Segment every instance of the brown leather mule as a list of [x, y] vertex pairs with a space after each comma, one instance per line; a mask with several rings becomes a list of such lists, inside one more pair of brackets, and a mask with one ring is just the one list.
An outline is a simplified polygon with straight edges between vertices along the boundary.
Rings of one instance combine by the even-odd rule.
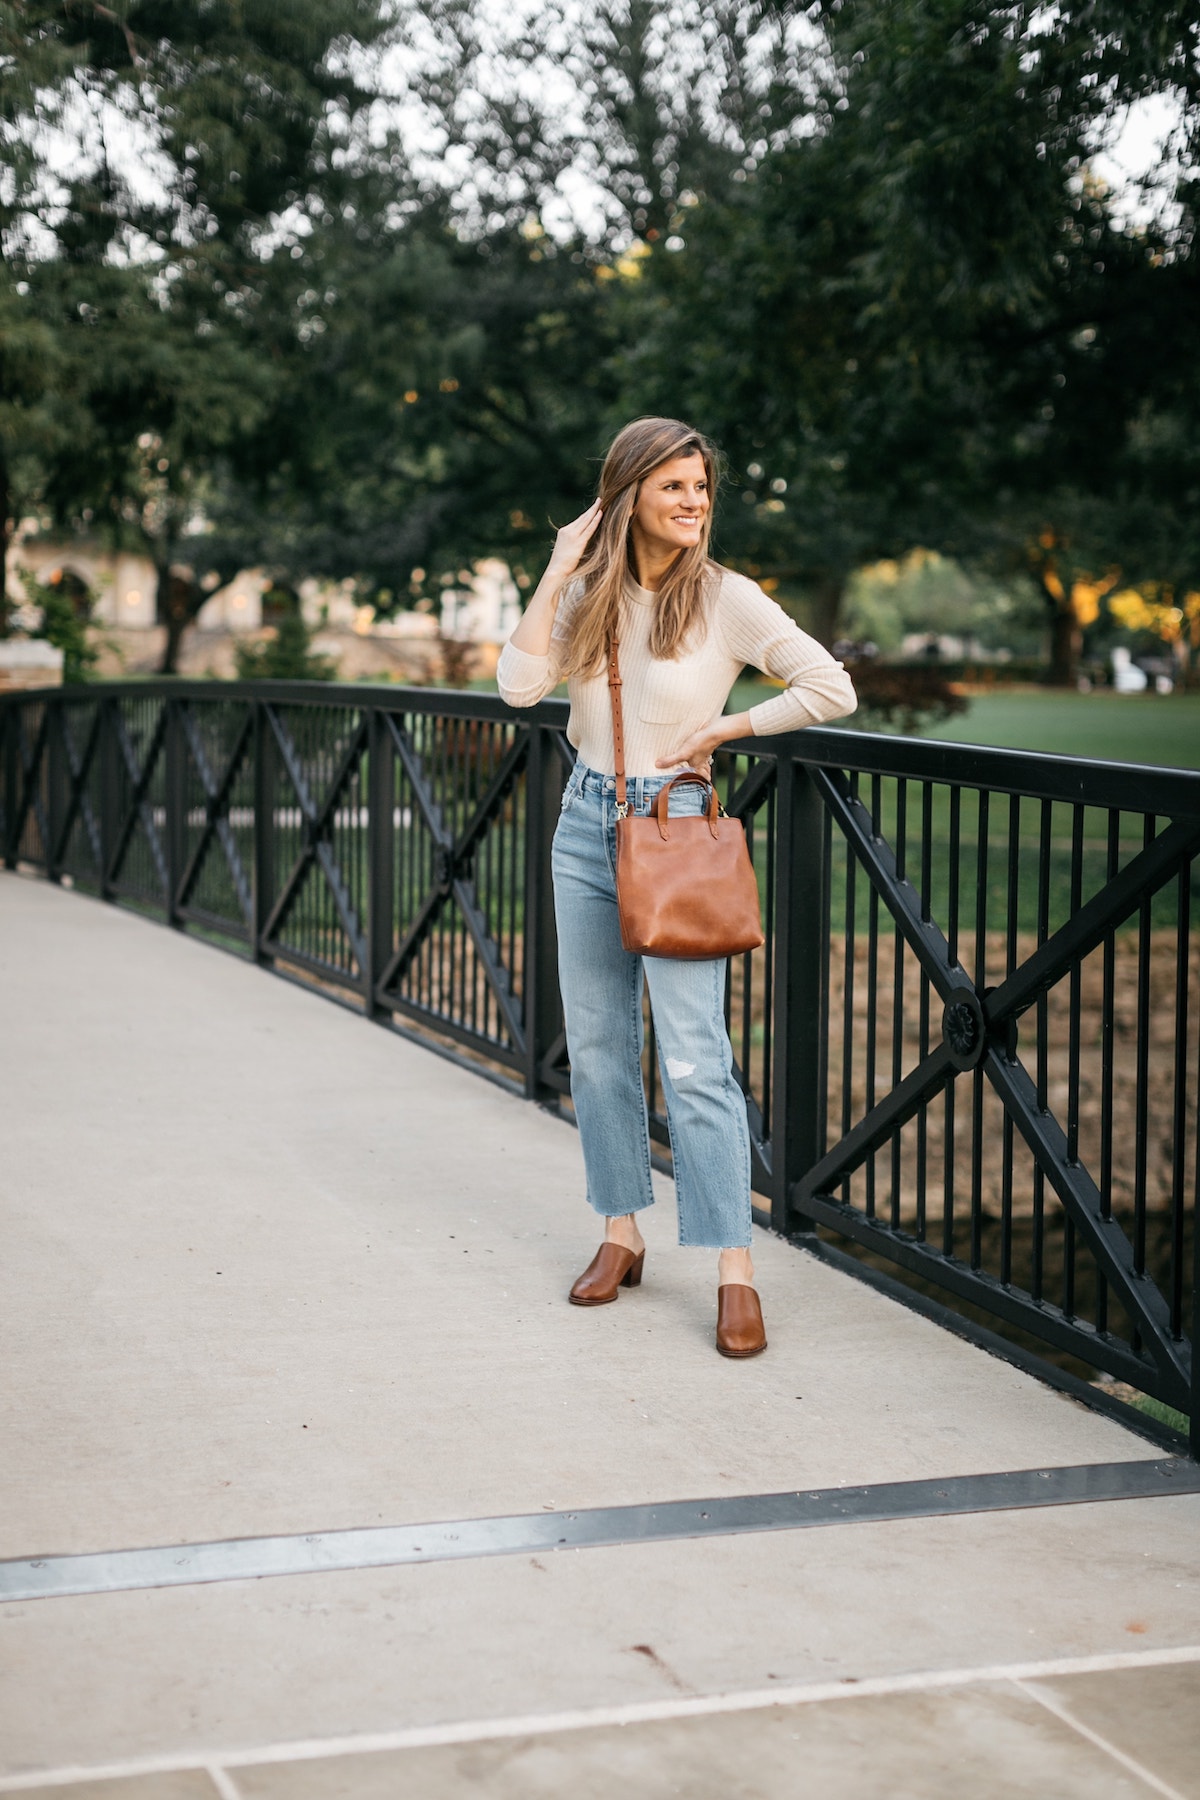
[[759, 1299], [755, 1289], [743, 1284], [725, 1284], [718, 1287], [718, 1318], [715, 1347], [724, 1357], [745, 1358], [759, 1354], [768, 1347]]
[[616, 1301], [620, 1286], [632, 1288], [641, 1284], [645, 1252], [636, 1253], [617, 1244], [605, 1241], [601, 1246], [592, 1261], [570, 1290], [569, 1299], [572, 1304], [587, 1306], [607, 1304]]

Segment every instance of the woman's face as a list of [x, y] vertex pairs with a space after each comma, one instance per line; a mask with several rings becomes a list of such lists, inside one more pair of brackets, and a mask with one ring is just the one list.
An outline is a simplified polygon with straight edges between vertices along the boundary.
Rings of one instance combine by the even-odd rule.
[[650, 546], [677, 551], [691, 547], [701, 540], [703, 525], [711, 503], [704, 459], [698, 451], [661, 464], [643, 480], [633, 514], [633, 528]]

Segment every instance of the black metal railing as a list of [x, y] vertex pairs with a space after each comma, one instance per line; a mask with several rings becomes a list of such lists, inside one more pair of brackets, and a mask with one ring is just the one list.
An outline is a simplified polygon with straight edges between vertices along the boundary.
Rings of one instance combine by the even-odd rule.
[[[751, 1126], [755, 1185], [776, 1228], [938, 1316], [1077, 1391], [1096, 1372], [1191, 1418], [1192, 1453], [1200, 1452], [1196, 1342], [1200, 947], [1190, 927], [1200, 859], [1200, 775], [825, 730], [735, 745], [717, 761], [726, 808], [744, 820], [761, 887], [767, 942], [730, 965], [730, 1032]], [[87, 687], [0, 699], [0, 839], [5, 860], [145, 911], [338, 994], [492, 1072], [531, 1098], [565, 1103], [570, 1084], [557, 984], [548, 854], [571, 753], [561, 701], [516, 716], [492, 697], [424, 690], [176, 682]], [[667, 1145], [649, 1018], [646, 1077], [654, 1136]]]

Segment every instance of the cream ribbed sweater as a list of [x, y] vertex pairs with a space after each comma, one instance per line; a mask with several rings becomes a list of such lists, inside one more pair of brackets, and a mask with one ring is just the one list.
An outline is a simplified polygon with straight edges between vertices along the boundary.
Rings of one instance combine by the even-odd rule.
[[[654, 659], [649, 652], [649, 631], [657, 595], [630, 582], [619, 634], [626, 772], [631, 776], [662, 774], [655, 763], [723, 711], [736, 676], [747, 664], [787, 683], [786, 691], [749, 709], [754, 735], [774, 735], [850, 714], [857, 704], [852, 684], [842, 665], [808, 635], [750, 578], [720, 567], [708, 601], [706, 630], [674, 660]], [[534, 705], [559, 683], [569, 640], [571, 615], [580, 590], [568, 588], [559, 602], [548, 656], [534, 656], [507, 642], [499, 660], [496, 682], [507, 704], [522, 708]], [[586, 678], [572, 675], [567, 686], [571, 707], [568, 736], [584, 764], [606, 775], [615, 773], [610, 701], [606, 669]]]

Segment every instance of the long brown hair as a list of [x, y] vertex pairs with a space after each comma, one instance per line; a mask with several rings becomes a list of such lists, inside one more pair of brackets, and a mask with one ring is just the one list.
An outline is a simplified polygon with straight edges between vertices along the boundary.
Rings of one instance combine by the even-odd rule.
[[658, 588], [648, 647], [654, 658], [673, 658], [693, 627], [703, 627], [705, 590], [711, 565], [708, 550], [718, 470], [717, 450], [700, 432], [678, 420], [651, 417], [634, 420], [618, 433], [605, 456], [597, 493], [604, 515], [570, 583], [584, 583], [572, 614], [566, 673], [589, 674], [606, 660], [610, 635], [616, 632], [625, 584], [636, 572], [632, 554], [631, 526], [642, 482], [661, 465], [678, 457], [699, 453], [704, 460], [710, 503], [697, 544], [682, 549]]

